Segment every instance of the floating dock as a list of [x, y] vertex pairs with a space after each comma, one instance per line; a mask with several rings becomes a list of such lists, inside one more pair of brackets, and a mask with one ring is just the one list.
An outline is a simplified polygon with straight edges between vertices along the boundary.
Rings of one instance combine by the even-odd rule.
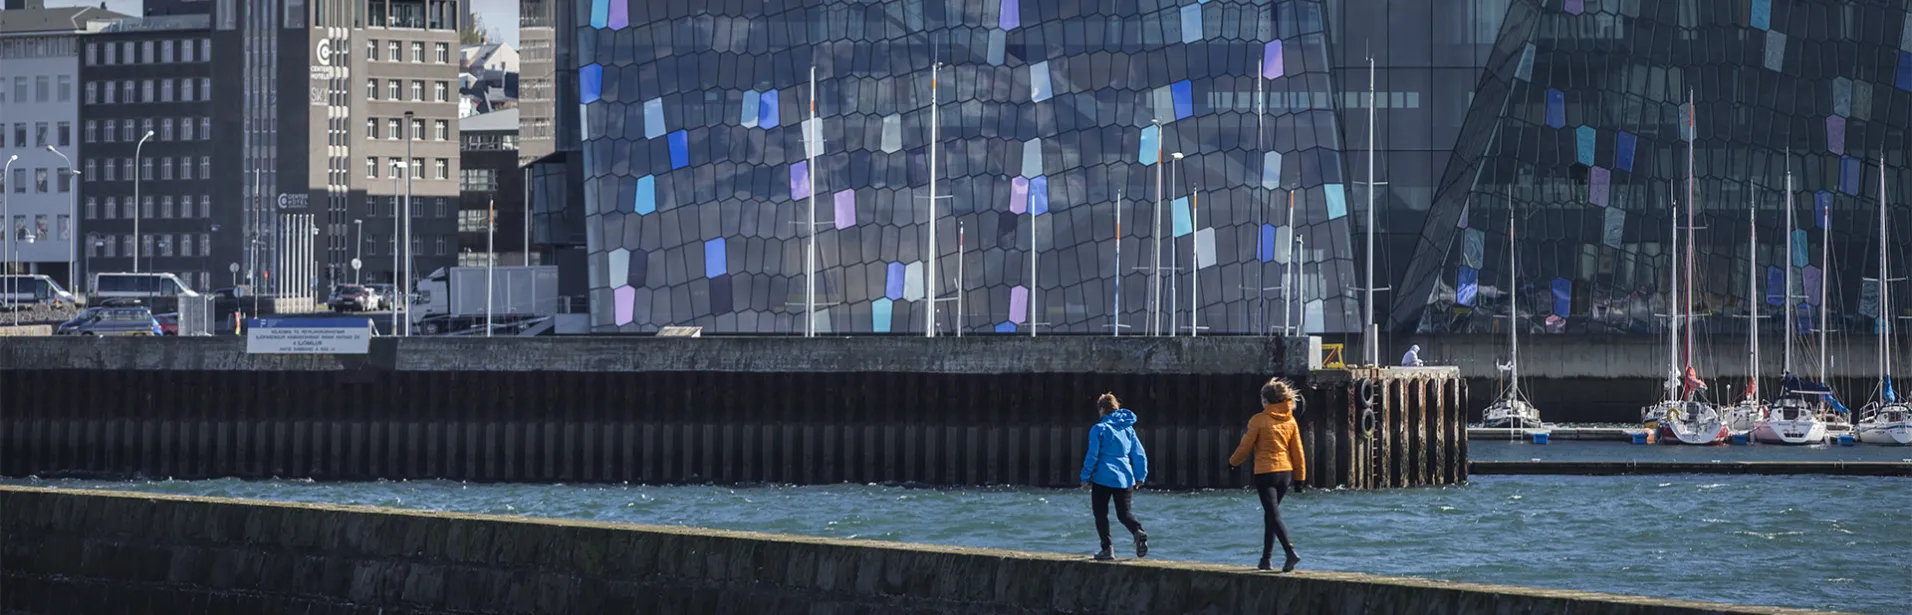
[[1912, 477], [1912, 462], [1790, 461], [1652, 462], [1625, 461], [1470, 461], [1470, 473], [1482, 475], [1564, 475], [1609, 476], [1681, 474], [1794, 475], [1831, 475], [1856, 476]]
[[1558, 428], [1552, 427], [1535, 429], [1490, 428], [1471, 427], [1467, 429], [1467, 439], [1472, 440], [1507, 440], [1530, 441], [1534, 434], [1547, 434], [1550, 440], [1596, 441], [1631, 441], [1633, 434], [1640, 430], [1621, 428]]

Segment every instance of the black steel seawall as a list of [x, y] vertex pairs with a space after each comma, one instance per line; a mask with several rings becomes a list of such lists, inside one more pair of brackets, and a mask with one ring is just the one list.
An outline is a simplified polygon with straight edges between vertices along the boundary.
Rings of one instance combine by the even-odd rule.
[[1280, 374], [1306, 386], [1309, 403], [1301, 421], [1317, 484], [1382, 487], [1458, 482], [1465, 479], [1465, 384], [1454, 370], [1314, 371], [1309, 364], [1318, 342], [1308, 338], [1056, 338], [937, 338], [378, 338], [367, 355], [248, 355], [240, 338], [0, 338], [0, 474], [12, 477], [414, 479], [532, 482], [894, 483], [1056, 486], [1076, 485], [1097, 395], [1112, 391], [1141, 417], [1137, 427], [1152, 460], [1151, 485], [1170, 489], [1243, 485], [1248, 477], [1225, 466], [1264, 380]]

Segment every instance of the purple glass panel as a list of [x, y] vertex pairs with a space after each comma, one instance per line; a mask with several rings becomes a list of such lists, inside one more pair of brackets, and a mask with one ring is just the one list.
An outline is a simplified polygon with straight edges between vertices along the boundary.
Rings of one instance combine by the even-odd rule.
[[856, 223], [855, 212], [855, 196], [853, 190], [842, 190], [834, 194], [834, 220], [835, 228], [839, 230], [848, 228]]
[[1262, 71], [1262, 77], [1269, 79], [1279, 78], [1285, 76], [1285, 71], [1282, 40], [1274, 40], [1265, 44]]
[[1564, 5], [1566, 13], [1577, 15], [1581, 14], [1584, 10], [1584, 0], [1566, 0]]
[[1009, 209], [1012, 213], [1021, 214], [1027, 211], [1029, 184], [1027, 179], [1022, 177], [1012, 178], [1011, 199]]
[[1001, 0], [1000, 4], [999, 27], [1005, 30], [1009, 30], [1017, 28], [1020, 24], [1019, 5], [1019, 0]]
[[630, 286], [619, 286], [614, 291], [615, 309], [614, 307], [615, 324], [621, 326], [630, 324], [633, 320], [635, 297], [635, 289]]
[[809, 175], [807, 161], [801, 161], [790, 165], [790, 192], [792, 200], [802, 200], [810, 197]]
[[1603, 167], [1594, 166], [1589, 170], [1590, 188], [1589, 200], [1596, 205], [1605, 206], [1609, 205], [1610, 183], [1610, 171]]
[[615, 30], [624, 28], [629, 25], [628, 14], [628, 3], [622, 0], [612, 0], [608, 8], [608, 27]]
[[1821, 270], [1813, 265], [1802, 268], [1802, 277], [1804, 297], [1806, 304], [1818, 306], [1820, 298], [1820, 285], [1822, 281]]
[[1846, 133], [1846, 119], [1838, 115], [1829, 115], [1825, 120], [1826, 137], [1829, 151], [1833, 153], [1843, 155], [1845, 151]]
[[1028, 289], [1024, 286], [1019, 285], [1012, 288], [1010, 296], [1009, 317], [1010, 322], [1019, 323], [1025, 322], [1028, 304]]
[[1029, 182], [1029, 211], [1033, 214], [1044, 214], [1048, 212], [1048, 181], [1046, 176], [1038, 176]]

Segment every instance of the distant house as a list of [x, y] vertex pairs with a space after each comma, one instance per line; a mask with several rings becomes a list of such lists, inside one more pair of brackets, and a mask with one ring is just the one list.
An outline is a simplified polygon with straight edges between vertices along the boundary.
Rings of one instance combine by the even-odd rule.
[[462, 118], [516, 107], [519, 57], [515, 49], [505, 43], [488, 43], [465, 45], [460, 49], [460, 66], [462, 74], [460, 84], [460, 113]]

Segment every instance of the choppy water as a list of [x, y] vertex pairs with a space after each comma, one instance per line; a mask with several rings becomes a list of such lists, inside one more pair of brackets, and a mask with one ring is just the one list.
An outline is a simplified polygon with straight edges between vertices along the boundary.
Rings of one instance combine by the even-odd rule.
[[[1835, 609], [1885, 615], [1907, 613], [1912, 545], [1912, 480], [1891, 478], [1696, 476], [1603, 477], [1483, 476], [1468, 486], [1377, 492], [1312, 492], [1291, 497], [1283, 509], [1304, 559], [1303, 567], [1768, 605]], [[28, 484], [648, 523], [1088, 554], [1097, 546], [1085, 491], [1028, 489], [933, 489], [867, 485], [726, 487], [698, 486], [464, 484], [438, 481], [359, 483], [227, 480], [151, 482], [11, 481]], [[1150, 532], [1154, 557], [1251, 565], [1258, 554], [1260, 513], [1249, 491], [1142, 492], [1136, 497], [1137, 513]]]

